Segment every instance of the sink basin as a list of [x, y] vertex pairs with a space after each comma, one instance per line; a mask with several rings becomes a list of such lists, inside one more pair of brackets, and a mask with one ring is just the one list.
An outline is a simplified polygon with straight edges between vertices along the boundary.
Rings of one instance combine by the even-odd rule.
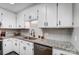
[[26, 37], [23, 38], [27, 39], [32, 40], [38, 39], [34, 37], [28, 37], [30, 36]]

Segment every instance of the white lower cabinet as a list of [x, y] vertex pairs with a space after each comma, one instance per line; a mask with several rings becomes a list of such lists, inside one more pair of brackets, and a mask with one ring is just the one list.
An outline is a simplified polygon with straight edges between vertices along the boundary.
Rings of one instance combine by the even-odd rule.
[[77, 55], [75, 54], [70, 52], [60, 49], [53, 48], [52, 51], [53, 49], [52, 54], [55, 55]]
[[4, 39], [3, 42], [3, 54], [6, 54], [12, 51], [12, 43], [11, 39]]
[[33, 47], [34, 49], [33, 43], [29, 42], [28, 42], [21, 40], [20, 43], [20, 55], [33, 55], [34, 53]]
[[22, 40], [15, 38], [7, 38], [9, 39], [4, 39], [3, 42], [3, 53], [4, 55], [13, 51], [14, 51], [19, 54], [22, 55], [33, 55], [34, 53], [34, 44], [33, 43]]

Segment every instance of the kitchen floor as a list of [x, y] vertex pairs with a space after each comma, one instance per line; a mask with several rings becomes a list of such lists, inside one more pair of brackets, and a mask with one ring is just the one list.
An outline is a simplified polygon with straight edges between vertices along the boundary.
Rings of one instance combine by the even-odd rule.
[[5, 55], [20, 55], [13, 51], [7, 54]]

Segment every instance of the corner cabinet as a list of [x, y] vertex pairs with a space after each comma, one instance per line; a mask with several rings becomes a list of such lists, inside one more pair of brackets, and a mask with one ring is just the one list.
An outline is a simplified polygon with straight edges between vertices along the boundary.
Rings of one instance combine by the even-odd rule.
[[3, 39], [3, 55], [4, 55], [13, 51], [12, 48], [12, 42], [10, 38], [8, 39]]
[[26, 41], [20, 39], [14, 38], [9, 38], [7, 39], [3, 39], [3, 55], [4, 55], [13, 51], [15, 51], [17, 54], [22, 55], [34, 55], [34, 43]]
[[39, 27], [42, 28], [55, 28], [53, 27], [57, 28], [60, 27], [58, 28], [64, 27], [62, 28], [67, 27], [72, 27], [72, 21], [73, 23], [72, 18], [72, 4], [70, 3], [57, 3], [59, 4], [53, 3], [49, 3], [51, 4], [40, 4], [38, 8], [39, 12], [39, 18], [38, 19], [39, 23]]

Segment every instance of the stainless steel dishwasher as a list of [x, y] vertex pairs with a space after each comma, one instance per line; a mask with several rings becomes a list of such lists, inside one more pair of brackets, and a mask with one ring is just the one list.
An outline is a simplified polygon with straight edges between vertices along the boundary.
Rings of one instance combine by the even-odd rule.
[[47, 46], [40, 44], [35, 43], [34, 46], [34, 55], [52, 55], [52, 47]]

